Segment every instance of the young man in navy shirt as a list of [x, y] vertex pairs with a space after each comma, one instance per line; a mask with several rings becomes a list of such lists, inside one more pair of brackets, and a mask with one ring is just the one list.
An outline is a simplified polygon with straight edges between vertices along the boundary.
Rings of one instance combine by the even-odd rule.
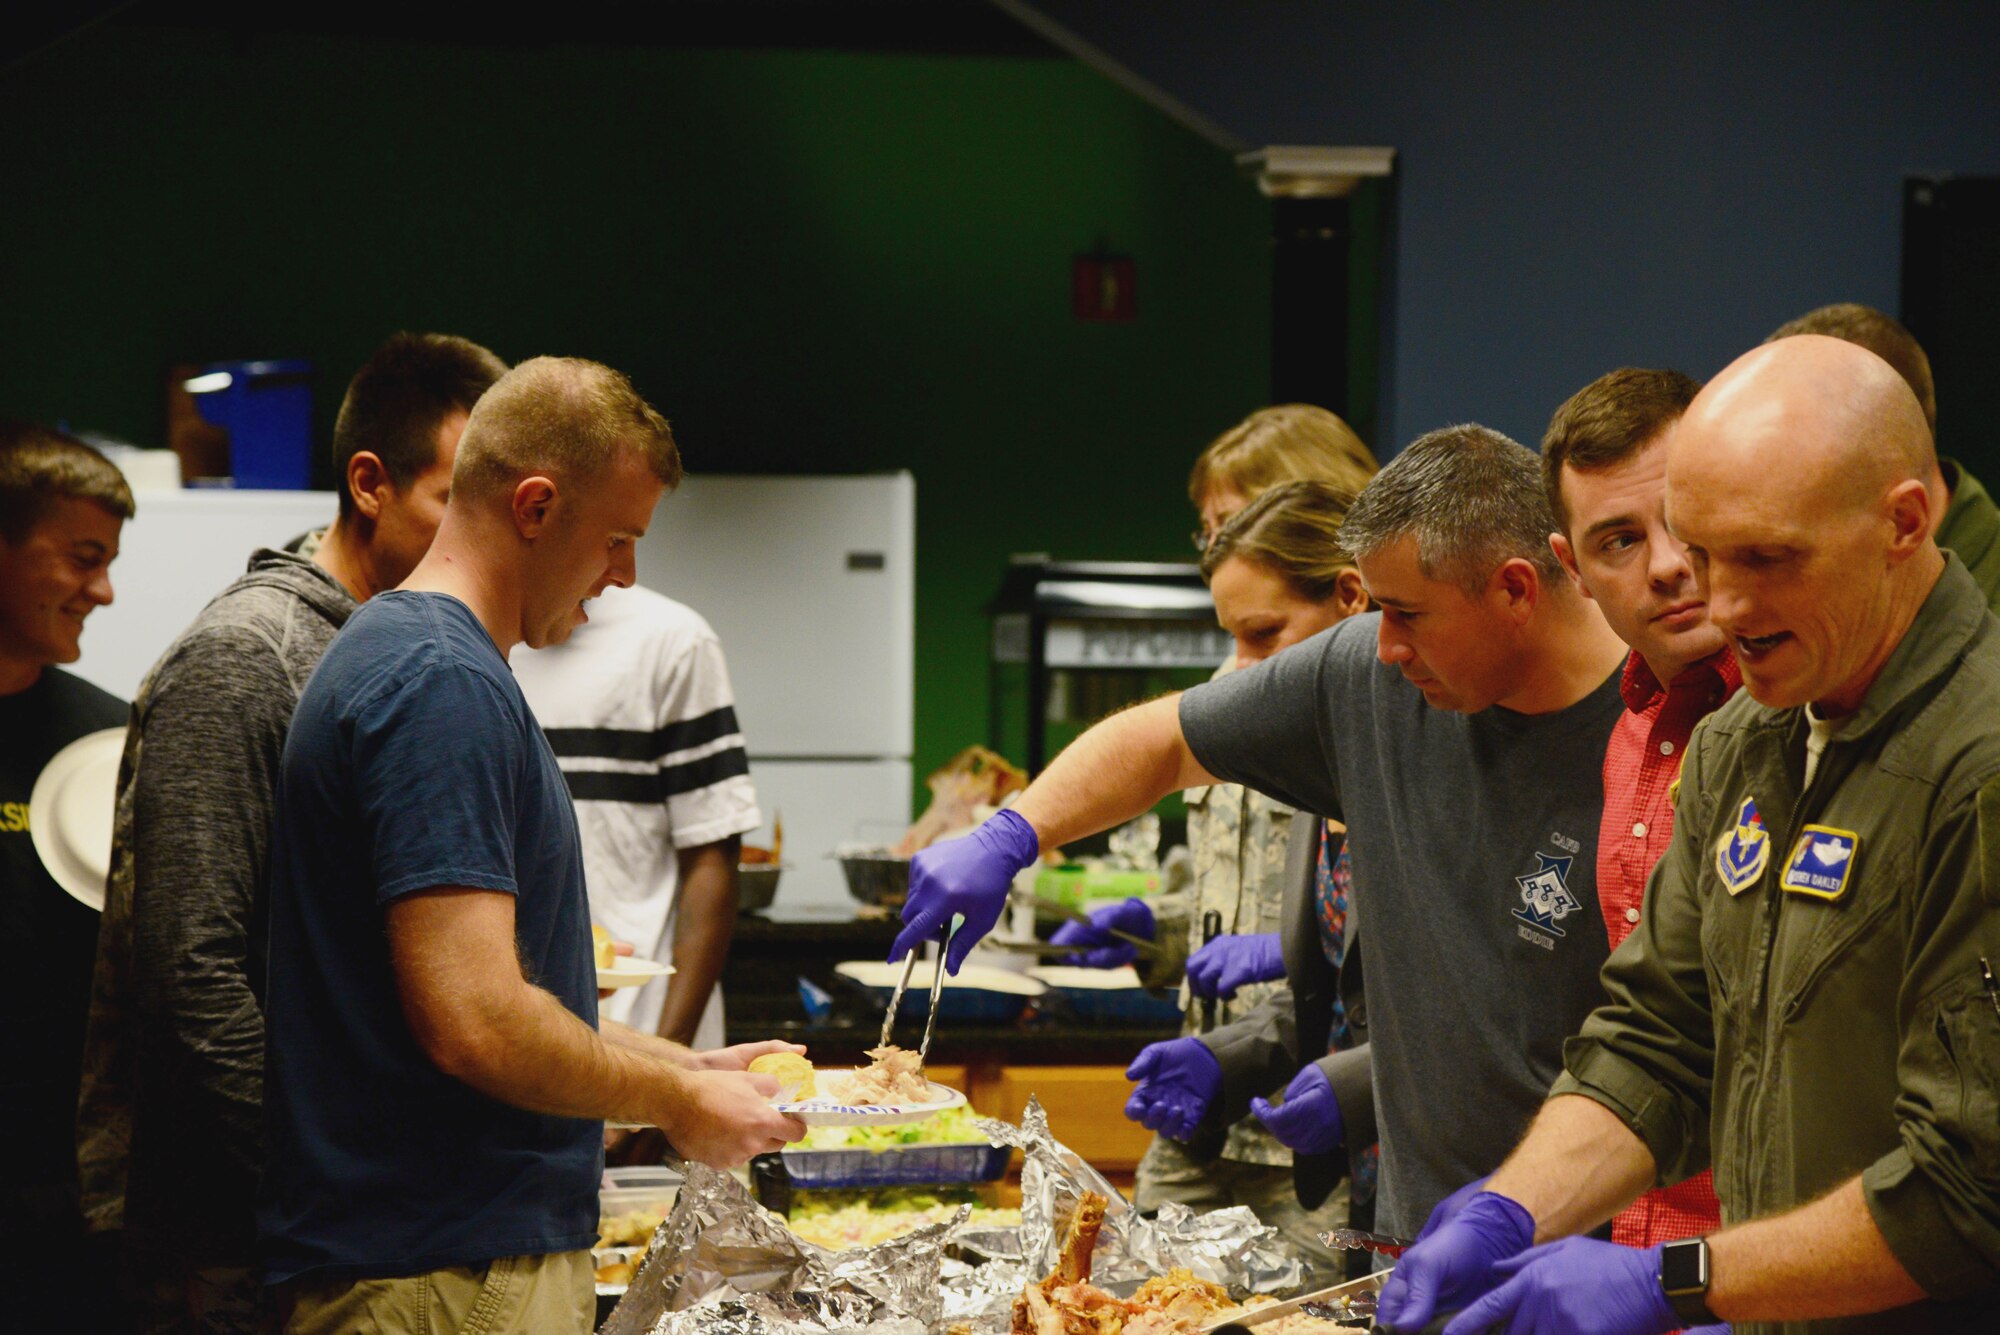
[[682, 475], [669, 427], [620, 374], [590, 362], [542, 357], [513, 369], [480, 398], [461, 436], [449, 505], [430, 551], [399, 589], [380, 594], [349, 619], [306, 686], [288, 737], [273, 834], [266, 1107], [269, 1151], [258, 1216], [267, 1281], [280, 1285], [288, 1331], [589, 1331], [595, 1307], [592, 1268], [603, 1119], [659, 1125], [683, 1156], [726, 1167], [803, 1136], [803, 1126], [768, 1105], [777, 1082], [743, 1069], [773, 1042], [703, 1054], [599, 1020], [582, 855], [567, 784], [506, 662], [509, 649], [558, 643], [586, 619], [585, 601], [635, 577], [634, 550], [663, 491]]

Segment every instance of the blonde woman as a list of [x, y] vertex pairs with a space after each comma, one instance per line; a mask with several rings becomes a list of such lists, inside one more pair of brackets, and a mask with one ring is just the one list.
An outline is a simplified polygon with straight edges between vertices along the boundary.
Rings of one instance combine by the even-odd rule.
[[1228, 519], [1269, 488], [1291, 481], [1321, 480], [1356, 495], [1380, 468], [1373, 455], [1342, 419], [1321, 407], [1288, 403], [1259, 410], [1212, 441], [1199, 456], [1189, 476], [1189, 496], [1202, 522], [1193, 540], [1200, 551]]

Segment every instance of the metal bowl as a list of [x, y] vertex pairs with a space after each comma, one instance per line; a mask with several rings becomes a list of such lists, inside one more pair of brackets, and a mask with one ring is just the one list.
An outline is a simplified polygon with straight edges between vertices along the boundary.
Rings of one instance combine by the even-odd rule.
[[761, 864], [739, 864], [739, 912], [747, 913], [756, 912], [769, 908], [774, 901], [784, 864], [765, 863]]
[[907, 899], [910, 862], [908, 858], [890, 856], [885, 850], [869, 853], [842, 853], [837, 855], [851, 896], [862, 904], [885, 907], [900, 907]]

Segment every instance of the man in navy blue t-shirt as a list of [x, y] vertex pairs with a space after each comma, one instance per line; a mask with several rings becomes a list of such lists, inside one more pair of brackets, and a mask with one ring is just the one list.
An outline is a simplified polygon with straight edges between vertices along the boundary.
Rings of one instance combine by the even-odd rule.
[[658, 1124], [686, 1157], [726, 1166], [803, 1136], [803, 1126], [769, 1107], [776, 1080], [742, 1070], [755, 1055], [794, 1047], [763, 1043], [703, 1054], [599, 1021], [581, 848], [565, 780], [506, 663], [511, 647], [557, 643], [585, 619], [584, 601], [634, 578], [634, 545], [681, 466], [668, 426], [615, 371], [587, 362], [542, 358], [518, 366], [483, 395], [461, 437], [450, 502], [432, 549], [401, 588], [371, 599], [338, 634], [303, 692], [286, 745], [273, 828], [266, 1108], [269, 1150], [258, 1216], [268, 1281], [283, 1285], [288, 1331], [402, 1330], [589, 1331], [603, 1119]]

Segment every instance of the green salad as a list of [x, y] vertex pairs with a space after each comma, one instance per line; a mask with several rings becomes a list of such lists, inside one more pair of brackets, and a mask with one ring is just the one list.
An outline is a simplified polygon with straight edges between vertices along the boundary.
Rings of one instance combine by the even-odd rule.
[[949, 1109], [917, 1122], [891, 1126], [811, 1127], [801, 1146], [807, 1149], [856, 1149], [885, 1150], [917, 1145], [985, 1144], [989, 1139], [973, 1125], [977, 1115], [965, 1106]]
[[835, 1250], [874, 1245], [926, 1225], [944, 1223], [954, 1218], [961, 1205], [973, 1206], [967, 1225], [974, 1228], [1019, 1228], [1019, 1208], [990, 1208], [981, 1203], [981, 1197], [971, 1190], [886, 1188], [802, 1193], [791, 1203], [788, 1225], [795, 1234], [817, 1245]]

